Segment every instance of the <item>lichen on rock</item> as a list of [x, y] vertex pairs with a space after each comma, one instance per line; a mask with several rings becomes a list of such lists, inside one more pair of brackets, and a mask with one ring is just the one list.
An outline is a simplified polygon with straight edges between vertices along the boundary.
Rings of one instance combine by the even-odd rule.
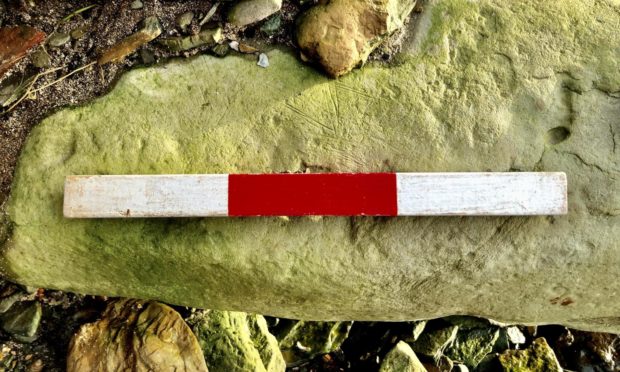
[[462, 363], [471, 368], [476, 368], [486, 355], [491, 353], [500, 333], [499, 329], [489, 327], [487, 328], [478, 328], [467, 330], [459, 330], [453, 343], [445, 353], [451, 360]]
[[563, 370], [557, 360], [554, 352], [547, 343], [544, 338], [537, 338], [528, 349], [520, 350], [509, 350], [499, 356], [499, 361], [503, 371], [510, 372], [559, 372]]
[[215, 372], [220, 371], [232, 372], [236, 371], [281, 372], [285, 370], [286, 365], [279, 348], [277, 340], [269, 331], [265, 320], [261, 315], [249, 314], [238, 312], [207, 310], [195, 313], [188, 321], [197, 337], [204, 353], [210, 371]]

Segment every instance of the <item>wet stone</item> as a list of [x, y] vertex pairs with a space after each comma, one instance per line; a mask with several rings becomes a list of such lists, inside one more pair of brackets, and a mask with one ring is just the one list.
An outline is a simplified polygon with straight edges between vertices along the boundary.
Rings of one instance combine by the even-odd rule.
[[143, 372], [157, 370], [164, 371], [193, 372], [207, 372], [207, 367], [197, 339], [180, 315], [173, 309], [166, 305], [153, 301], [119, 300], [109, 303], [100, 320], [83, 325], [71, 340], [67, 360], [67, 371], [74, 372], [102, 370], [107, 371], [130, 371]]
[[265, 21], [265, 23], [260, 27], [260, 31], [269, 36], [276, 34], [280, 28], [282, 23], [282, 19], [280, 15], [278, 14], [277, 14]]
[[263, 68], [265, 68], [269, 67], [269, 61], [268, 56], [264, 53], [260, 53], [258, 57], [258, 60], [257, 65]]
[[412, 348], [416, 353], [436, 358], [442, 355], [445, 349], [449, 347], [453, 343], [456, 338], [458, 330], [458, 326], [448, 325], [423, 332], [417, 340], [411, 344]]
[[70, 35], [72, 39], [77, 40], [81, 39], [88, 31], [88, 27], [86, 26], [82, 26], [74, 29], [70, 32]]

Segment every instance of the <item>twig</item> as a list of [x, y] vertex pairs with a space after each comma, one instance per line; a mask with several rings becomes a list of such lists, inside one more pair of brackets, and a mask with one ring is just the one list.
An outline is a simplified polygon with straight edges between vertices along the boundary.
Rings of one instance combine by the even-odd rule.
[[92, 62], [88, 64], [83, 66], [82, 66], [55, 80], [38, 88], [33, 90], [31, 89], [38, 80], [41, 77], [64, 68], [65, 67], [59, 67], [55, 68], [39, 73], [33, 77], [32, 81], [22, 96], [5, 111], [2, 113], [5, 114], [11, 111], [20, 103], [27, 97], [40, 91], [46, 88], [56, 84], [62, 81], [70, 76], [91, 66], [97, 62]]
[[217, 10], [220, 3], [218, 0], [217, 4], [216, 2], [207, 13], [203, 19], [199, 22], [199, 26], [202, 26], [211, 19]]
[[71, 13], [62, 19], [60, 22], [61, 23], [65, 22], [69, 20], [75, 16], [81, 13], [90, 9], [98, 6], [97, 4], [93, 4], [79, 9]]
[[3, 114], [5, 114], [11, 111], [20, 103], [27, 97], [35, 91], [30, 90], [38, 80], [41, 77], [59, 70], [63, 68], [64, 67], [57, 67], [43, 72], [41, 72], [32, 77], [32, 81], [28, 84], [28, 88], [26, 90], [17, 101], [12, 104], [12, 105], [3, 112]]
[[72, 71], [67, 74], [62, 76], [59, 78], [32, 91], [31, 93], [36, 93], [48, 87], [56, 84], [72, 75], [89, 67], [95, 64], [97, 62], [92, 62], [88, 64], [80, 67]]

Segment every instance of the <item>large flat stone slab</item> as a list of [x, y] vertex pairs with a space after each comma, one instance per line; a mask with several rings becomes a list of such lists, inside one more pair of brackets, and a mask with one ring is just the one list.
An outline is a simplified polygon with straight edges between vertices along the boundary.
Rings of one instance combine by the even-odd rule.
[[[370, 65], [339, 80], [328, 80], [286, 51], [269, 51], [270, 67], [265, 70], [238, 56], [221, 59], [204, 56], [125, 74], [111, 93], [86, 106], [62, 110], [41, 122], [29, 137], [17, 170], [10, 202], [11, 236], [2, 251], [2, 271], [19, 283], [86, 293], [155, 299], [177, 304], [318, 320], [407, 320], [457, 314], [474, 314], [509, 322], [566, 324], [579, 328], [620, 332], [620, 48], [611, 41], [620, 39], [618, 2], [467, 1], [443, 0], [428, 8], [395, 66]], [[532, 171], [566, 171], [569, 183], [569, 215], [557, 217], [448, 218], [230, 218], [123, 220], [71, 220], [62, 218], [63, 177], [73, 174], [154, 174], [169, 173], [443, 171]]]

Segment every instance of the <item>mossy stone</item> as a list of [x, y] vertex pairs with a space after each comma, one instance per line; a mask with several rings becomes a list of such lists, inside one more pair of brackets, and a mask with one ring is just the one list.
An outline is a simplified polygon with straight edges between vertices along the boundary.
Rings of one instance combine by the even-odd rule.
[[279, 344], [288, 362], [304, 359], [309, 359], [319, 354], [326, 354], [338, 350], [347, 337], [352, 326], [352, 322], [325, 322], [297, 321], [280, 337]]
[[462, 363], [471, 368], [475, 368], [483, 359], [487, 354], [491, 353], [500, 333], [499, 329], [490, 327], [486, 328], [480, 328], [465, 330], [459, 330], [453, 344], [446, 350], [446, 355], [453, 361]]
[[[620, 105], [620, 52], [612, 40], [620, 40], [620, 15], [613, 3], [582, 1], [439, 0], [427, 6], [396, 65], [372, 64], [334, 81], [298, 61], [291, 51], [269, 50], [270, 68], [262, 69], [244, 58], [203, 56], [127, 72], [110, 93], [85, 106], [62, 109], [36, 125], [25, 144], [15, 175], [9, 207], [12, 229], [1, 253], [0, 267], [7, 277], [22, 284], [92, 294], [158, 299], [173, 304], [253, 312], [287, 318], [330, 321], [430, 319], [451, 314], [472, 314], [509, 322], [537, 324], [558, 323], [591, 330], [619, 332], [620, 283], [620, 160], [618, 156]], [[568, 173], [568, 216], [445, 218], [218, 218], [103, 220], [73, 220], [62, 218], [64, 177], [73, 174], [113, 174], [315, 172], [327, 170], [334, 172], [515, 171], [562, 171]], [[571, 134], [562, 142], [548, 143], [546, 133], [563, 125]]]
[[458, 326], [448, 325], [423, 332], [418, 339], [411, 344], [412, 349], [417, 353], [423, 355], [436, 359], [438, 359], [443, 355], [445, 350], [453, 344], [457, 336]]
[[284, 371], [286, 366], [276, 339], [269, 331], [265, 319], [260, 315], [248, 314], [240, 312], [206, 310], [195, 314], [188, 320], [201, 345], [210, 371], [217, 372], [252, 371], [277, 372]]
[[560, 372], [563, 370], [555, 356], [555, 354], [544, 338], [537, 338], [528, 349], [520, 350], [509, 350], [499, 356], [499, 361], [503, 371], [508, 372]]

